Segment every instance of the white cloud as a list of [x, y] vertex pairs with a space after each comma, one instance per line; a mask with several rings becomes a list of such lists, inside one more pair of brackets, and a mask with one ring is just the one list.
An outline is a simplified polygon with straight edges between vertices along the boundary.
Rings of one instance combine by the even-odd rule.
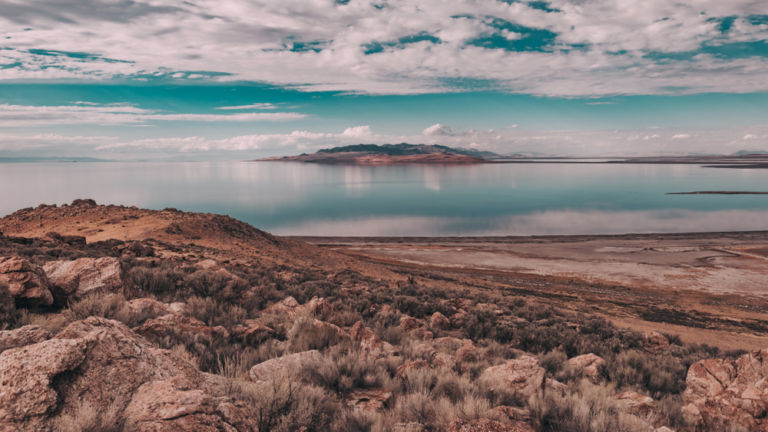
[[[364, 143], [384, 144], [401, 142], [445, 145], [453, 147], [469, 147], [504, 154], [513, 154], [603, 157], [700, 154], [731, 154], [745, 149], [758, 150], [768, 145], [768, 126], [750, 126], [752, 133], [761, 140], [749, 140], [751, 146], [745, 147], [743, 128], [702, 129], [694, 135], [689, 132], [666, 128], [656, 128], [654, 134], [647, 134], [647, 128], [636, 130], [530, 130], [514, 128], [479, 130], [455, 130], [449, 135], [418, 132], [410, 134], [379, 134], [369, 126], [363, 125], [332, 131], [294, 130], [290, 132], [240, 135], [222, 138], [197, 135], [135, 139], [110, 136], [69, 136], [61, 134], [0, 134], [0, 152], [21, 152], [29, 156], [42, 152], [48, 155], [72, 155], [74, 149], [84, 155], [112, 158], [125, 158], [166, 156], [170, 157], [197, 154], [207, 159], [224, 158], [248, 158], [296, 154], [336, 146]], [[691, 138], [680, 138], [687, 135]]]
[[449, 136], [454, 135], [454, 131], [450, 126], [438, 123], [424, 129], [422, 132], [423, 135], [430, 136]]
[[[481, 80], [506, 91], [562, 96], [691, 92], [751, 92], [768, 90], [768, 60], [760, 56], [726, 59], [703, 53], [682, 61], [650, 59], [646, 53], [696, 52], [706, 42], [712, 46], [735, 42], [752, 42], [768, 39], [768, 26], [743, 19], [750, 14], [766, 14], [764, 2], [753, 0], [622, 1], [606, 0], [551, 0], [550, 5], [561, 12], [547, 13], [520, 2], [507, 3], [494, 0], [401, 0], [375, 9], [368, 1], [352, 0], [343, 6], [331, 0], [260, 2], [240, 0], [160, 0], [128, 2], [101, 0], [17, 2], [0, 0], [0, 24], [6, 48], [0, 54], [0, 79], [101, 79], [135, 77], [175, 76], [184, 79], [250, 80], [297, 86], [309, 90], [335, 90], [377, 93], [413, 93], [458, 90], [444, 79]], [[495, 33], [513, 43], [522, 41], [524, 30], [495, 29], [486, 16], [557, 34], [548, 52], [510, 51], [467, 45], [469, 41]], [[440, 42], [396, 43], [400, 39], [419, 34], [434, 35]], [[729, 34], [721, 34], [717, 18], [738, 15]], [[380, 52], [366, 56], [364, 47], [375, 42], [384, 43]], [[203, 71], [224, 73], [210, 78]]]
[[345, 137], [355, 138], [370, 137], [372, 133], [370, 126], [366, 125], [364, 126], [351, 127], [344, 130], [341, 135]]
[[122, 104], [114, 104], [102, 105], [86, 103], [78, 103], [74, 105], [43, 106], [0, 104], [0, 127], [21, 127], [84, 124], [115, 125], [120, 124], [141, 124], [154, 121], [231, 122], [272, 121], [293, 120], [307, 117], [302, 113], [284, 112], [254, 113], [219, 114], [167, 114]]
[[246, 110], [250, 109], [265, 110], [271, 110], [279, 108], [271, 103], [254, 103], [254, 104], [235, 106], [226, 106], [216, 108], [222, 110]]
[[672, 139], [677, 140], [689, 139], [693, 136], [691, 134], [685, 133], [680, 133], [678, 134], [674, 134], [672, 137]]

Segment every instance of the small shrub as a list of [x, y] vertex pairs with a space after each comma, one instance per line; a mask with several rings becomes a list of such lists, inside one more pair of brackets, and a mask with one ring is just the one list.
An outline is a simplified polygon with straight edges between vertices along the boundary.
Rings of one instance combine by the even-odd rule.
[[628, 387], [635, 388], [648, 393], [655, 398], [659, 398], [667, 394], [677, 394], [684, 390], [687, 367], [677, 358], [670, 356], [650, 356], [635, 350], [630, 350], [620, 354], [606, 364], [606, 372], [610, 380], [618, 387]]
[[324, 323], [318, 322], [313, 318], [309, 317], [300, 317], [294, 324], [288, 332], [288, 339], [290, 342], [291, 351], [298, 352], [314, 349], [320, 350], [336, 344], [342, 339], [338, 329]]
[[102, 317], [119, 321], [129, 326], [133, 325], [132, 318], [132, 314], [125, 298], [122, 294], [110, 293], [94, 293], [74, 302], [70, 303], [67, 311], [72, 320], [81, 320], [93, 316]]
[[648, 426], [638, 419], [623, 412], [617, 403], [612, 397], [613, 389], [609, 387], [593, 385], [584, 380], [574, 392], [562, 396], [557, 392], [550, 392], [531, 399], [529, 407], [537, 430], [551, 432], [633, 432], [648, 431]]
[[183, 278], [183, 273], [174, 268], [169, 264], [164, 263], [155, 267], [138, 266], [130, 268], [125, 274], [126, 285], [126, 296], [129, 298], [146, 296], [148, 294], [152, 294], [157, 296], [166, 300], [178, 300], [185, 301], [187, 296], [179, 295], [178, 289], [181, 285]]
[[543, 368], [551, 375], [555, 375], [560, 371], [567, 360], [567, 355], [563, 352], [558, 350], [554, 350], [547, 353], [540, 357], [540, 363]]
[[3, 283], [0, 283], [0, 330], [10, 329], [16, 327], [19, 321], [20, 315], [19, 311], [16, 309], [13, 297], [10, 293], [7, 285]]

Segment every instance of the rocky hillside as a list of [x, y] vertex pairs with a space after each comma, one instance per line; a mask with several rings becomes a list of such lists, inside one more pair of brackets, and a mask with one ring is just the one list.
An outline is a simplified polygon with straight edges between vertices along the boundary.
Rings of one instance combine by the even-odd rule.
[[[159, 430], [234, 431], [632, 431], [765, 430], [768, 405], [768, 351], [724, 353], [705, 345], [684, 345], [675, 336], [618, 329], [601, 318], [559, 310], [533, 299], [431, 277], [427, 273], [378, 270], [352, 263], [344, 269], [320, 266], [326, 257], [309, 266], [312, 248], [291, 244], [230, 219], [168, 211], [158, 212], [77, 202], [70, 206], [22, 211], [0, 221], [5, 232], [0, 241], [0, 430], [39, 431], [155, 431]], [[220, 236], [219, 219], [232, 228], [228, 238], [248, 247], [243, 249], [202, 236], [210, 228]], [[167, 227], [181, 225], [182, 234], [148, 226], [151, 219]], [[79, 237], [70, 223], [76, 216], [87, 227]], [[96, 221], [117, 219], [98, 232]], [[258, 258], [246, 262], [245, 253], [258, 253]], [[291, 262], [293, 250], [305, 251]], [[274, 250], [280, 258], [263, 259]]]

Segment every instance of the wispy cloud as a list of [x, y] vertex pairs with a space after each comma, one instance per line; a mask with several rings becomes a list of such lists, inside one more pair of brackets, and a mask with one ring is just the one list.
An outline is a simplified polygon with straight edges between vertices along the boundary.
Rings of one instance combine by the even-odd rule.
[[271, 110], [278, 109], [278, 107], [271, 103], [254, 103], [254, 104], [235, 106], [227, 106], [217, 107], [217, 109], [222, 110], [247, 110], [251, 109], [262, 110]]
[[190, 113], [178, 114], [162, 113], [123, 104], [111, 104], [103, 105], [81, 102], [74, 105], [41, 106], [0, 104], [0, 127], [21, 127], [86, 124], [105, 125], [136, 124], [144, 124], [155, 121], [222, 122], [246, 122], [294, 120], [306, 117], [304, 114], [291, 112], [247, 113], [223, 114], [200, 114]]
[[[743, 129], [737, 128], [705, 131], [692, 141], [692, 134], [673, 129], [659, 128], [652, 135], [643, 130], [613, 131], [529, 131], [517, 129], [487, 130], [473, 130], [461, 131], [439, 123], [442, 129], [450, 130], [451, 134], [434, 134], [435, 125], [426, 128], [420, 134], [410, 135], [383, 134], [374, 132], [368, 125], [350, 127], [340, 132], [322, 132], [298, 130], [287, 133], [243, 135], [220, 139], [213, 139], [197, 136], [132, 140], [111, 140], [95, 147], [95, 151], [121, 154], [146, 153], [176, 154], [181, 153], [206, 153], [219, 156], [235, 152], [249, 152], [253, 155], [284, 155], [314, 151], [321, 148], [365, 142], [381, 144], [402, 142], [446, 145], [456, 147], [469, 147], [492, 151], [502, 154], [522, 153], [532, 155], [586, 156], [630, 156], [675, 155], [698, 153], [728, 154], [743, 150]], [[750, 139], [750, 149], [768, 150], [768, 127], [755, 128]]]

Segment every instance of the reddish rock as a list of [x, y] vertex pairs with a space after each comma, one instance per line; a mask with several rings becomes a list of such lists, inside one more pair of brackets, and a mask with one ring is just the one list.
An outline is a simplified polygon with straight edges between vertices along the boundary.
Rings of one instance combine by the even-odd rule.
[[487, 368], [480, 376], [480, 380], [485, 381], [490, 387], [509, 391], [510, 390], [519, 395], [522, 400], [527, 400], [533, 395], [542, 390], [545, 380], [545, 370], [541, 367], [537, 358], [529, 355], [524, 355], [516, 359], [509, 360], [503, 364]]
[[249, 425], [244, 412], [230, 402], [222, 398], [213, 398], [188, 378], [181, 375], [169, 379], [148, 382], [139, 387], [124, 412], [126, 419], [125, 429], [140, 432], [175, 430], [182, 431], [256, 431], [254, 426]]
[[26, 326], [12, 330], [0, 331], [0, 353], [8, 349], [34, 344], [46, 340], [49, 336], [49, 332], [41, 327], [36, 325], [28, 325]]
[[50, 284], [43, 270], [39, 267], [32, 264], [27, 260], [19, 257], [0, 257], [0, 284], [4, 284], [8, 286], [8, 290], [11, 295], [18, 304], [26, 306], [49, 306], [53, 304], [53, 296], [50, 290]]
[[367, 390], [361, 390], [350, 393], [344, 398], [347, 406], [356, 410], [367, 412], [378, 412], [384, 409], [391, 399], [392, 397], [392, 393], [383, 389], [369, 389]]
[[228, 339], [230, 335], [226, 329], [220, 326], [210, 327], [201, 321], [195, 318], [183, 315], [175, 314], [168, 314], [152, 319], [148, 320], [134, 329], [138, 333], [144, 336], [157, 338], [161, 338], [171, 336], [184, 341], [210, 344], [214, 340], [219, 338]]
[[614, 399], [621, 403], [627, 412], [640, 416], [647, 416], [655, 411], [656, 409], [655, 401], [651, 397], [632, 391], [625, 391], [614, 396]]
[[734, 426], [749, 430], [768, 430], [768, 349], [744, 354], [735, 360], [727, 359], [707, 359], [695, 363], [689, 368], [686, 380], [686, 389], [683, 394], [684, 403], [683, 416], [688, 423], [701, 429], [714, 430], [728, 426]]
[[53, 378], [62, 373], [77, 368], [86, 358], [87, 345], [84, 340], [72, 340], [54, 339], [25, 347], [7, 350], [0, 355], [0, 417], [0, 424], [6, 430], [26, 430], [30, 431], [44, 429], [44, 424], [59, 402], [59, 395], [52, 385]]
[[315, 297], [303, 305], [299, 304], [297, 300], [293, 297], [289, 296], [278, 302], [266, 308], [262, 313], [265, 314], [271, 314], [284, 316], [291, 319], [294, 319], [301, 315], [307, 315], [314, 316], [314, 315], [328, 312], [333, 307], [324, 299]]
[[448, 330], [451, 326], [451, 322], [446, 316], [439, 312], [435, 312], [430, 318], [430, 327], [434, 329], [441, 330]]
[[321, 362], [323, 358], [322, 354], [316, 350], [310, 350], [271, 359], [253, 366], [249, 372], [250, 380], [256, 382], [264, 382], [268, 383], [274, 380], [281, 380], [288, 376], [297, 375], [303, 366]]
[[569, 365], [578, 370], [582, 371], [585, 376], [589, 378], [593, 383], [597, 383], [602, 379], [601, 371], [605, 364], [604, 359], [592, 353], [589, 353], [571, 358], [567, 361]]
[[474, 420], [456, 420], [451, 422], [445, 432], [533, 432], [535, 431], [528, 423], [517, 422], [513, 424], [504, 424], [488, 419], [478, 419]]
[[275, 334], [274, 330], [257, 320], [249, 319], [242, 324], [238, 325], [233, 328], [233, 335], [242, 341], [245, 345], [257, 346], [262, 342], [274, 336]]
[[648, 352], [653, 354], [657, 354], [667, 350], [670, 344], [668, 339], [663, 335], [656, 331], [651, 331], [649, 332], [644, 332], [643, 335], [644, 345], [644, 349]]
[[127, 303], [135, 322], [141, 322], [147, 319], [157, 318], [157, 317], [173, 313], [169, 305], [150, 298], [139, 298], [128, 301]]
[[407, 316], [403, 316], [400, 320], [399, 327], [406, 332], [423, 327], [423, 322], [413, 317]]
[[[85, 320], [73, 322], [52, 339], [23, 347], [5, 350], [0, 357], [0, 430], [32, 431], [50, 430], [55, 422], [54, 414], [76, 416], [80, 406], [89, 406], [114, 409], [121, 415], [128, 403], [142, 384], [156, 380], [163, 380], [179, 375], [187, 377], [193, 382], [203, 382], [203, 376], [197, 369], [165, 350], [156, 348], [121, 323], [101, 318], [91, 317]], [[65, 375], [67, 379], [54, 379]]]
[[115, 292], [122, 287], [122, 272], [119, 260], [112, 257], [103, 257], [101, 258], [81, 258], [70, 261], [54, 261], [46, 263], [43, 268], [51, 284], [55, 296], [58, 302], [62, 303], [71, 297], [79, 298], [92, 292], [101, 291]]

